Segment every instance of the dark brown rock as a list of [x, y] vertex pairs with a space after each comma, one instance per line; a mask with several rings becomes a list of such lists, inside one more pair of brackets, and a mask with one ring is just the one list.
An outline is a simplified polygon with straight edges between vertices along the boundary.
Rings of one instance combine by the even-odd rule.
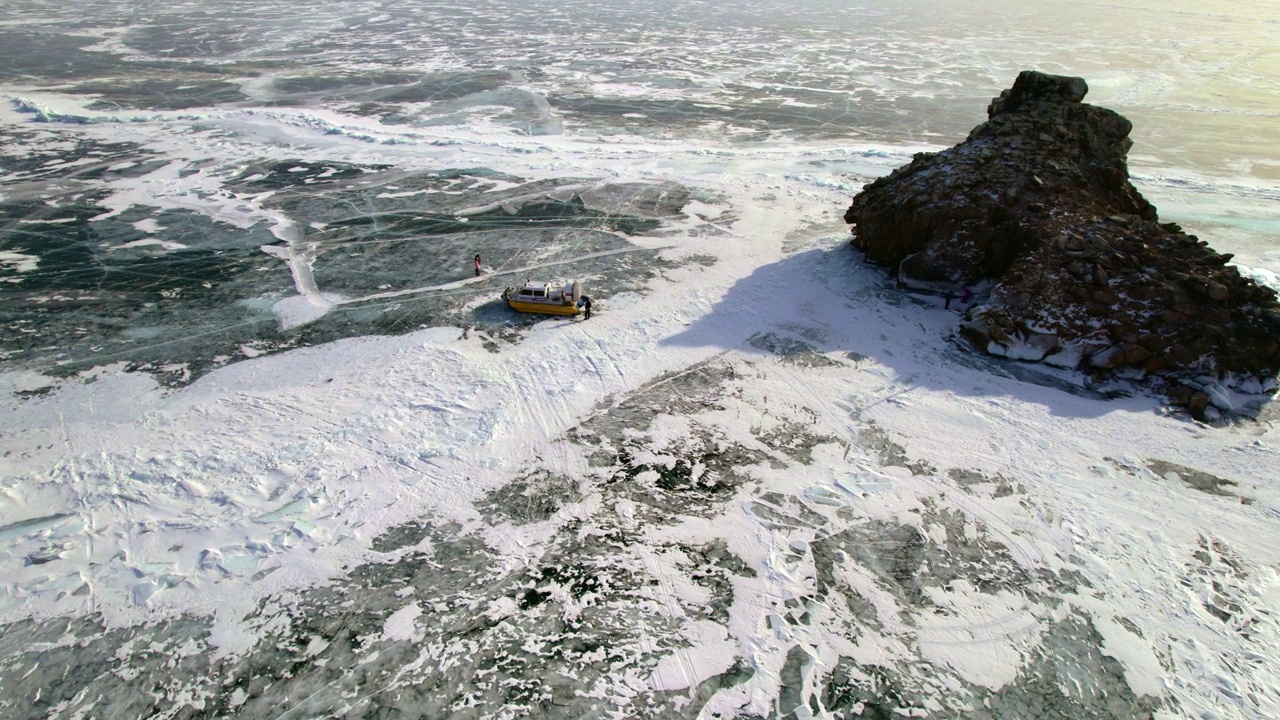
[[1124, 347], [1124, 364], [1130, 366], [1139, 367], [1144, 366], [1147, 361], [1152, 357], [1152, 353], [1138, 344], [1129, 344]]
[[1191, 394], [1187, 401], [1186, 406], [1191, 415], [1198, 419], [1203, 419], [1206, 411], [1210, 403], [1210, 399], [1208, 395], [1201, 391], [1197, 391]]
[[1110, 306], [1116, 304], [1119, 299], [1118, 295], [1113, 291], [1109, 289], [1099, 289], [1094, 292], [1092, 296], [1095, 301], [1103, 305]]
[[1077, 350], [1085, 365], [1104, 373], [1124, 367], [1141, 368], [1169, 385], [1246, 370], [1264, 381], [1280, 372], [1280, 308], [1273, 291], [1258, 286], [1225, 263], [1230, 259], [1172, 223], [1160, 223], [1155, 209], [1128, 180], [1127, 161], [1131, 123], [1113, 111], [1082, 103], [1088, 87], [1084, 80], [1027, 71], [988, 106], [988, 120], [974, 128], [963, 143], [938, 153], [918, 153], [911, 163], [866, 186], [852, 201], [844, 219], [857, 227], [853, 243], [869, 261], [893, 267], [903, 286], [941, 292], [986, 282], [991, 289], [978, 314], [961, 332], [980, 350], [997, 352], [1039, 334], [1052, 335], [1060, 348]]
[[1170, 363], [1167, 357], [1161, 356], [1153, 356], [1143, 364], [1143, 371], [1148, 375], [1155, 375], [1160, 373], [1169, 368]]
[[1139, 336], [1137, 342], [1141, 346], [1153, 354], [1162, 353], [1168, 350], [1171, 344], [1171, 339], [1157, 334], [1146, 333]]
[[1117, 323], [1108, 329], [1108, 337], [1123, 342], [1137, 342], [1137, 328], [1131, 325], [1121, 323]]
[[1017, 111], [1026, 104], [1051, 99], [1056, 99], [1065, 103], [1080, 103], [1089, 90], [1084, 78], [1049, 75], [1035, 71], [1024, 71], [1019, 74], [1012, 88], [1002, 91], [1001, 95], [992, 101], [988, 108], [988, 118], [1004, 113]]
[[1167, 395], [1174, 404], [1181, 406], [1187, 405], [1191, 398], [1193, 390], [1183, 385], [1176, 385], [1167, 390]]

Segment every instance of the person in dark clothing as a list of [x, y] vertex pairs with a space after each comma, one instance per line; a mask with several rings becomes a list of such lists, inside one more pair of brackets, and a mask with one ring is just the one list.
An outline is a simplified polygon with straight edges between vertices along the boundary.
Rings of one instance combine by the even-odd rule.
[[474, 261], [475, 275], [480, 277], [482, 262], [481, 257], [479, 254], [475, 254]]
[[945, 302], [944, 309], [949, 309], [951, 303], [955, 296], [953, 290], [947, 289], [944, 294]]
[[579, 304], [582, 308], [584, 312], [584, 319], [590, 319], [592, 310], [592, 301], [590, 297], [586, 295], [582, 295], [580, 299]]

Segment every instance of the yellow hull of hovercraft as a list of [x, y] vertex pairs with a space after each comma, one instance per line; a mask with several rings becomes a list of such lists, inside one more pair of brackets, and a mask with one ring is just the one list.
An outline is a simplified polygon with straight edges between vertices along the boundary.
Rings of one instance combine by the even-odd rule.
[[542, 303], [508, 299], [507, 303], [510, 308], [519, 312], [543, 314], [562, 316], [576, 316], [581, 312], [577, 307], [554, 302], [548, 303]]

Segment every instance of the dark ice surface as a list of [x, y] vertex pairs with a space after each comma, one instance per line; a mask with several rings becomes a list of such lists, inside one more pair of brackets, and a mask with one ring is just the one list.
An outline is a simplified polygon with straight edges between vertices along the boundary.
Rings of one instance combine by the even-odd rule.
[[[515, 177], [495, 177], [513, 188], [493, 193], [495, 174], [480, 167], [410, 174], [385, 167], [363, 167], [301, 160], [269, 161], [243, 168], [226, 180], [227, 193], [275, 193], [271, 204], [289, 216], [308, 220], [301, 241], [314, 245], [313, 273], [320, 290], [349, 299], [445, 285], [468, 277], [474, 253], [500, 273], [465, 287], [349, 302], [313, 323], [282, 330], [272, 303], [296, 293], [288, 265], [261, 248], [283, 245], [263, 222], [243, 229], [182, 209], [155, 210], [136, 206], [107, 219], [92, 179], [155, 169], [145, 152], [130, 147], [82, 144], [57, 156], [61, 162], [92, 160], [75, 178], [85, 185], [69, 193], [51, 184], [44, 158], [0, 163], [0, 168], [39, 188], [29, 197], [0, 201], [0, 248], [36, 257], [39, 269], [11, 274], [0, 298], [7, 329], [0, 346], [11, 366], [68, 375], [93, 366], [123, 361], [130, 367], [154, 371], [169, 382], [187, 382], [253, 346], [256, 354], [361, 335], [402, 333], [433, 325], [458, 324], [495, 337], [508, 337], [539, 318], [512, 313], [497, 299], [504, 284], [524, 281], [508, 272], [530, 267], [530, 274], [587, 279], [596, 298], [639, 287], [665, 264], [656, 252], [631, 245], [626, 237], [659, 229], [666, 218], [678, 217], [688, 193], [675, 186], [659, 197], [637, 188], [618, 212], [591, 209], [575, 192], [557, 192], [567, 181], [526, 183]], [[128, 245], [153, 236], [134, 227], [141, 220], [163, 227], [163, 240], [183, 246], [175, 251], [156, 244]], [[481, 195], [494, 209], [462, 217], [456, 214]], [[451, 193], [424, 205], [420, 192]], [[109, 168], [128, 162], [138, 163], [121, 171]]]

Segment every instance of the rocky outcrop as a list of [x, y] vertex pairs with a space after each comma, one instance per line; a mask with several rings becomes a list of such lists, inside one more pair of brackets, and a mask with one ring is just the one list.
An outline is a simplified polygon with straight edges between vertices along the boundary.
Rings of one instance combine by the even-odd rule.
[[962, 334], [981, 350], [1003, 356], [1149, 380], [1201, 417], [1211, 404], [1230, 405], [1211, 392], [1227, 383], [1274, 393], [1280, 362], [1280, 306], [1273, 291], [1245, 278], [1220, 254], [1174, 224], [1158, 222], [1156, 209], [1130, 184], [1126, 161], [1131, 123], [1116, 112], [1082, 103], [1088, 87], [1083, 79], [1026, 71], [988, 107], [988, 121], [976, 127], [963, 143], [939, 153], [918, 153], [911, 163], [864, 187], [844, 216], [867, 260], [892, 267], [904, 286], [954, 294], [962, 287], [990, 288], [962, 327]]

